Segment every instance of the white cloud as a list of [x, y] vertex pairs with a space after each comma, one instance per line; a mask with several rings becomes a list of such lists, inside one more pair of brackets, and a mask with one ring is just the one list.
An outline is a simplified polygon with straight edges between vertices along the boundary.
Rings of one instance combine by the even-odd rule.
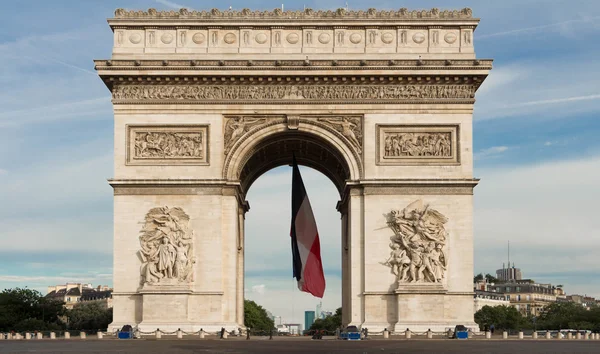
[[[511, 259], [527, 274], [548, 274], [566, 272], [582, 272], [599, 274], [600, 268], [597, 259], [597, 251], [600, 247], [600, 219], [597, 215], [597, 203], [600, 198], [600, 189], [596, 186], [600, 178], [600, 156], [570, 161], [559, 161], [513, 168], [493, 168], [477, 170], [481, 181], [475, 192], [475, 258], [477, 271], [492, 272], [500, 267], [506, 256], [506, 241], [511, 240]], [[580, 289], [587, 284], [589, 293], [600, 295], [600, 286], [597, 278], [571, 279], [553, 281]]]
[[261, 285], [256, 285], [252, 286], [251, 291], [252, 289], [252, 293], [258, 294], [260, 295], [264, 295], [266, 292], [266, 286], [263, 284], [259, 284]]
[[506, 146], [495, 146], [489, 148], [483, 149], [473, 155], [475, 160], [479, 160], [483, 158], [496, 157], [510, 149]]
[[546, 59], [536, 59], [535, 62], [529, 61], [520, 61], [503, 66], [499, 65], [493, 69], [477, 93], [477, 103], [474, 108], [475, 119], [480, 120], [519, 116], [526, 116], [529, 121], [571, 117], [581, 113], [597, 111], [600, 107], [600, 96], [597, 92], [597, 82], [600, 78], [600, 71], [590, 70], [594, 63], [585, 57], [575, 58], [570, 62], [550, 57]]
[[539, 32], [549, 32], [554, 29], [554, 30], [563, 31], [567, 30], [567, 27], [571, 25], [584, 24], [594, 24], [600, 17], [600, 16], [595, 16], [593, 17], [587, 17], [576, 19], [541, 25], [510, 30], [487, 34], [478, 35], [475, 39], [485, 39], [494, 37], [505, 36], [518, 35], [529, 34]]
[[185, 8], [187, 7], [170, 1], [164, 0], [154, 0], [158, 3], [162, 4], [171, 8], [178, 9]]

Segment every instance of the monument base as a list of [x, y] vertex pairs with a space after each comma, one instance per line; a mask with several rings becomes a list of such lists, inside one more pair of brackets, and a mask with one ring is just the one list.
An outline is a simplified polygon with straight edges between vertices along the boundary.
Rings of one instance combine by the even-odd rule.
[[473, 294], [469, 292], [463, 293], [449, 292], [442, 284], [434, 283], [401, 283], [396, 291], [398, 318], [393, 330], [397, 333], [405, 332], [408, 328], [411, 332], [422, 333], [430, 330], [434, 332], [445, 332], [449, 329], [454, 330], [455, 325], [462, 325], [475, 331], [479, 331], [478, 325], [474, 322], [473, 305]]

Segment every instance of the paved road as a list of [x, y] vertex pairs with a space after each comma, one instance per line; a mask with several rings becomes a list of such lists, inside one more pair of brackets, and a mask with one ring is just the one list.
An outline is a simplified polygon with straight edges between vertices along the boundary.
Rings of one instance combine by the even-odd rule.
[[600, 341], [560, 341], [530, 340], [520, 341], [516, 340], [500, 341], [472, 340], [468, 341], [446, 340], [373, 340], [358, 342], [352, 342], [332, 340], [314, 341], [302, 339], [276, 339], [271, 341], [264, 339], [256, 338], [250, 341], [240, 340], [104, 340], [54, 340], [4, 341], [0, 342], [0, 353], [151, 353], [306, 353], [357, 353], [361, 354], [382, 353], [458, 353], [462, 354], [473, 353], [525, 353], [529, 354], [542, 353], [600, 353]]

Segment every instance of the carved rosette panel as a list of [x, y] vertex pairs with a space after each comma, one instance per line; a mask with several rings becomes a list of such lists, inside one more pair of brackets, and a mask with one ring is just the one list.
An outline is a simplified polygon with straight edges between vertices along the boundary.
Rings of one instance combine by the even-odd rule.
[[181, 164], [188, 165], [206, 165], [209, 163], [208, 158], [208, 125], [161, 125], [131, 126], [127, 126], [127, 165], [177, 165]]
[[390, 246], [392, 250], [387, 261], [383, 264], [391, 268], [391, 272], [395, 275], [399, 285], [403, 283], [424, 283], [441, 284], [446, 276], [447, 261], [444, 249], [448, 238], [448, 234], [444, 226], [448, 220], [445, 216], [420, 200], [416, 200], [401, 210], [392, 210], [388, 215], [388, 226], [393, 230], [394, 234], [391, 238]]
[[115, 103], [128, 102], [154, 102], [211, 103], [233, 102], [238, 103], [245, 100], [251, 103], [263, 103], [271, 101], [278, 103], [285, 101], [325, 101], [353, 103], [395, 102], [425, 100], [440, 100], [444, 101], [459, 100], [473, 100], [476, 88], [472, 85], [363, 85], [218, 85], [183, 85], [116, 85], [112, 92]]
[[377, 164], [382, 165], [413, 165], [417, 164], [424, 165], [451, 165], [460, 163], [459, 134], [459, 125], [377, 125]]
[[138, 253], [142, 262], [141, 271], [141, 285], [180, 285], [194, 282], [194, 265], [195, 261], [194, 250], [194, 232], [189, 229], [189, 216], [179, 207], [170, 208], [166, 206], [153, 208], [146, 214], [143, 227], [139, 236], [140, 246]]

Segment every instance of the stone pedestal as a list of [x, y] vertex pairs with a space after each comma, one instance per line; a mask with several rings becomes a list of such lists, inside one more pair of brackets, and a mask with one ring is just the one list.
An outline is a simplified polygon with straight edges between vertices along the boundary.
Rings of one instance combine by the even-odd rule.
[[50, 339], [56, 339], [56, 333], [54, 332], [50, 332]]
[[71, 335], [70, 337], [70, 331], [69, 333], [68, 331], [64, 333], [64, 339], [70, 339]]

